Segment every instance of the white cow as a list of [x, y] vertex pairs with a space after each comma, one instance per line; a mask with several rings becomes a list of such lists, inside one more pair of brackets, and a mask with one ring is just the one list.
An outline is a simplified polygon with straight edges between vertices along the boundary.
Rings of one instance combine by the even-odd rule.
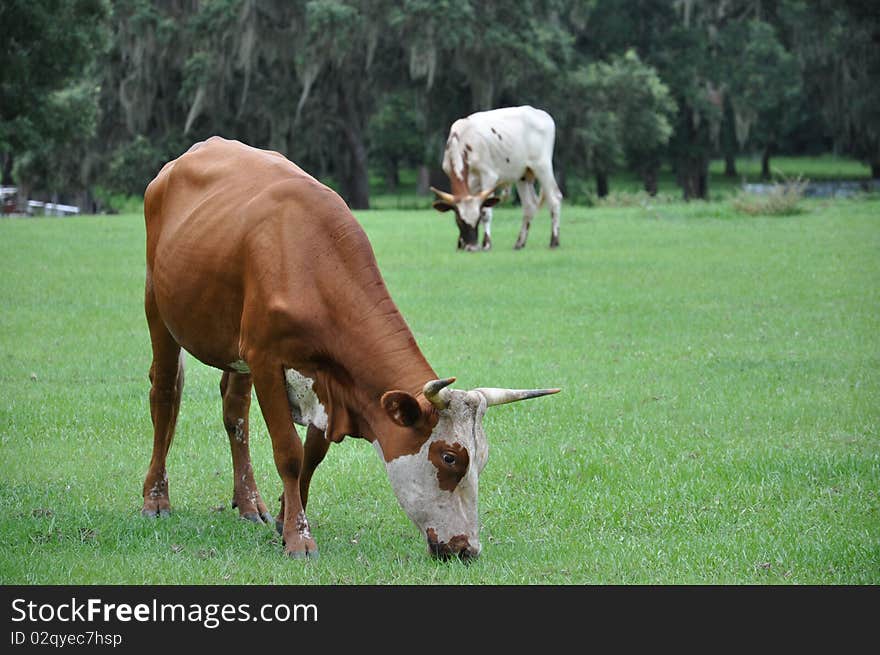
[[[545, 200], [550, 208], [552, 227], [550, 248], [559, 246], [559, 221], [562, 196], [554, 176], [552, 161], [555, 138], [555, 122], [547, 112], [528, 106], [518, 106], [474, 113], [453, 123], [446, 144], [442, 167], [450, 180], [451, 194], [431, 187], [437, 197], [433, 205], [439, 212], [454, 210], [460, 233], [457, 248], [472, 251], [478, 250], [478, 227], [481, 221], [484, 227], [482, 250], [491, 249], [491, 231], [492, 207], [501, 200], [492, 193], [497, 189], [515, 183], [523, 209], [523, 223], [514, 248], [519, 249], [525, 246], [531, 220]], [[540, 197], [535, 193], [534, 180], [540, 182]]]

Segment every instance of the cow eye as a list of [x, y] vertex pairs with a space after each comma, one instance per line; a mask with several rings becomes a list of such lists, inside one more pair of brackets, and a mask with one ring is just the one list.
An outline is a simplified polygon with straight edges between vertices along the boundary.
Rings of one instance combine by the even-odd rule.
[[455, 455], [450, 452], [445, 452], [442, 456], [443, 461], [450, 466], [454, 465], [456, 461]]

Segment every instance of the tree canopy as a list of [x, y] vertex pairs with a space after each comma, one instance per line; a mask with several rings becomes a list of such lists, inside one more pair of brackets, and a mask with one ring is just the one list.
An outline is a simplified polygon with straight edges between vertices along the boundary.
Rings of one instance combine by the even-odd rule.
[[179, 155], [194, 142], [216, 133], [282, 152], [315, 175], [334, 184], [352, 208], [369, 207], [370, 171], [396, 186], [400, 167], [419, 168], [421, 191], [438, 168], [449, 124], [473, 111], [528, 103], [551, 112], [558, 126], [556, 165], [562, 187], [594, 181], [600, 195], [608, 191], [609, 177], [623, 168], [641, 175], [649, 192], [656, 192], [656, 173], [664, 164], [674, 168], [685, 198], [706, 198], [709, 158], [741, 152], [784, 153], [819, 144], [861, 159], [880, 177], [880, 20], [870, 3], [790, 0], [539, 0], [531, 3], [424, 0], [10, 0], [0, 5], [5, 40], [0, 51], [0, 144], [4, 182], [86, 203], [96, 189], [139, 196], [163, 163]]

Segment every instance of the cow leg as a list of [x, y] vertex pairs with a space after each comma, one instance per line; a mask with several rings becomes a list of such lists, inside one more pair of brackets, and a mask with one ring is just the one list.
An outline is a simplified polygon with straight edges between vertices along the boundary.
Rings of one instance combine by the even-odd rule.
[[234, 490], [232, 504], [233, 508], [237, 507], [242, 518], [258, 523], [274, 524], [274, 520], [259, 494], [254, 478], [249, 449], [249, 416], [252, 382], [249, 374], [232, 372], [223, 372], [220, 384], [220, 390], [223, 403], [223, 420], [230, 442], [233, 465]]
[[550, 247], [555, 248], [559, 246], [559, 229], [560, 217], [562, 194], [558, 187], [551, 166], [539, 168], [535, 172], [536, 176], [540, 182], [543, 196], [548, 205], [551, 217], [551, 234]]
[[551, 217], [551, 234], [550, 247], [555, 248], [559, 246], [559, 230], [561, 203], [561, 192], [554, 186], [549, 194], [548, 200]]
[[322, 461], [328, 450], [330, 442], [326, 437], [324, 431], [318, 428], [313, 425], [309, 425], [307, 432], [304, 454], [304, 464], [302, 474], [300, 478], [300, 493], [302, 504], [304, 509], [306, 508], [310, 481], [315, 470]]
[[533, 181], [522, 179], [516, 182], [516, 186], [522, 207], [523, 211], [523, 220], [520, 232], [513, 248], [519, 250], [525, 246], [531, 222], [537, 212], [538, 203]]
[[294, 558], [317, 557], [317, 545], [310, 532], [300, 493], [300, 476], [303, 469], [304, 449], [293, 422], [281, 361], [264, 361], [259, 363], [249, 356], [254, 384], [261, 410], [271, 438], [275, 463], [283, 485], [282, 499], [281, 532], [285, 546], [285, 553]]
[[483, 209], [482, 221], [484, 228], [484, 232], [482, 244], [482, 249], [486, 251], [490, 250], [492, 245], [491, 236], [491, 229], [492, 213], [493, 211], [491, 207], [487, 207]]
[[184, 380], [183, 352], [168, 331], [158, 314], [152, 294], [147, 290], [146, 310], [153, 352], [153, 358], [149, 373], [151, 384], [149, 399], [154, 436], [152, 456], [143, 486], [143, 500], [142, 514], [149, 517], [166, 516], [171, 512], [166, 465], [166, 459], [173, 440]]
[[[313, 425], [309, 425], [304, 450], [304, 464], [300, 480], [300, 493], [303, 509], [306, 509], [310, 481], [315, 470], [323, 460], [329, 447], [329, 442], [323, 431]], [[279, 498], [280, 510], [276, 522], [276, 527], [279, 533], [283, 533], [284, 509], [284, 494]]]

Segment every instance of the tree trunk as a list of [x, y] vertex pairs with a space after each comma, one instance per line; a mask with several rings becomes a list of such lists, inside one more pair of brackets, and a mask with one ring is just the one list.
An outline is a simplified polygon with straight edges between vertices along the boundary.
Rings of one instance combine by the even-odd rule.
[[872, 179], [880, 179], [880, 160], [870, 162], [871, 172]]
[[723, 118], [720, 137], [721, 143], [721, 149], [723, 153], [725, 165], [724, 174], [727, 177], [737, 177], [735, 157], [738, 149], [738, 143], [735, 126], [735, 114], [729, 94], [725, 93], [723, 105]]
[[678, 172], [678, 179], [683, 191], [683, 196], [686, 201], [693, 199], [702, 199], [704, 200], [708, 198], [708, 161], [701, 157], [691, 156], [680, 162], [680, 168]]
[[561, 165], [556, 168], [557, 187], [558, 186], [563, 196], [567, 196], [567, 171], [565, 165]]
[[656, 196], [658, 191], [658, 173], [656, 168], [645, 168], [642, 173], [642, 177], [645, 191], [651, 196]]
[[4, 186], [9, 186], [13, 185], [13, 181], [11, 173], [13, 164], [13, 153], [3, 153], [2, 160], [2, 175], [0, 175], [0, 183]]
[[737, 177], [736, 163], [735, 154], [731, 152], [726, 152], [724, 156], [725, 164], [724, 175], [727, 177]]
[[340, 88], [339, 93], [344, 115], [342, 129], [348, 148], [347, 160], [342, 168], [345, 172], [340, 181], [344, 198], [351, 209], [369, 209], [369, 179], [367, 150], [363, 138], [362, 121], [354, 105], [348, 90]]
[[427, 195], [430, 190], [430, 168], [426, 165], [423, 164], [418, 167], [417, 176], [417, 187], [416, 191], [418, 195]]
[[396, 192], [399, 186], [399, 169], [397, 160], [389, 157], [386, 161], [386, 172], [385, 176], [386, 180], [386, 188], [389, 193], [393, 193]]
[[595, 175], [596, 182], [597, 196], [601, 198], [607, 197], [609, 193], [609, 186], [608, 177], [607, 173], [603, 172], [597, 172]]
[[350, 147], [348, 171], [342, 182], [344, 195], [347, 203], [351, 209], [369, 209], [369, 179], [367, 163], [367, 152], [359, 131], [347, 130], [346, 139]]
[[771, 175], [769, 162], [770, 160], [770, 147], [766, 146], [762, 153], [761, 168], [761, 179], [766, 181], [771, 179]]
[[83, 189], [77, 195], [76, 204], [80, 210], [81, 214], [93, 215], [98, 213], [98, 208], [97, 203], [92, 195], [91, 191], [88, 189]]
[[693, 199], [706, 199], [708, 195], [708, 138], [705, 126], [698, 129], [693, 118], [693, 109], [685, 105], [680, 113], [679, 124], [682, 129], [678, 138], [677, 155], [675, 159], [675, 165], [677, 181], [683, 192], [683, 196], [686, 201]]

